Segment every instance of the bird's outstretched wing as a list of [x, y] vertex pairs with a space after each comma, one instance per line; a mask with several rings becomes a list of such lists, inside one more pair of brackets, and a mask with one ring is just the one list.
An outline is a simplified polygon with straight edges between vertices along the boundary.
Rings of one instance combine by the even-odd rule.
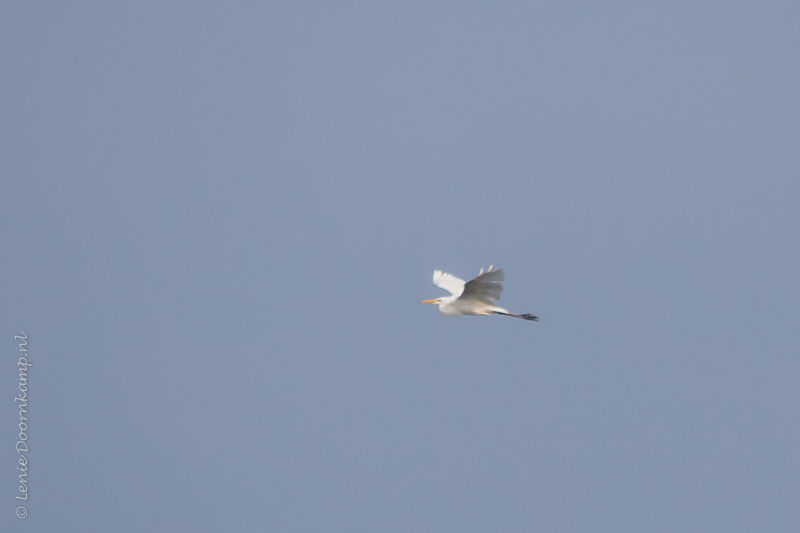
[[465, 285], [465, 281], [447, 273], [445, 273], [439, 270], [435, 270], [433, 276], [433, 284], [449, 292], [454, 296], [460, 296], [464, 291]]
[[493, 270], [491, 265], [488, 270], [484, 273], [482, 268], [478, 277], [465, 284], [462, 296], [462, 298], [471, 298], [476, 299], [491, 305], [491, 300], [500, 300], [503, 289], [502, 282], [504, 279], [503, 269]]

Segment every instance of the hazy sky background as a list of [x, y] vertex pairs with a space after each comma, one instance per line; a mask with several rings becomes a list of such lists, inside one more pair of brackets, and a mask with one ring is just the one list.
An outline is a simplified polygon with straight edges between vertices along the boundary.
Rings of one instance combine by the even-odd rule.
[[[0, 527], [3, 531], [558, 532], [800, 531], [800, 4], [796, 2], [403, 2], [116, 2], [4, 2], [0, 8], [0, 246], [0, 347]], [[445, 317], [417, 301], [444, 294], [430, 283], [435, 268], [469, 279], [491, 263], [507, 272], [502, 307], [539, 316], [538, 324], [501, 317]], [[29, 518], [17, 519], [17, 345], [13, 337], [21, 330], [29, 334]]]

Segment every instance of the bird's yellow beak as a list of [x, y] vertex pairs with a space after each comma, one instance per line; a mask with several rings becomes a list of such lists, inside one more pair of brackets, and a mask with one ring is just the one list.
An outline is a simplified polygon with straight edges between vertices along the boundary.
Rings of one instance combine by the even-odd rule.
[[437, 299], [429, 299], [431, 300], [426, 300], [420, 301], [420, 303], [424, 303], [426, 304], [431, 303], [429, 304], [437, 303]]

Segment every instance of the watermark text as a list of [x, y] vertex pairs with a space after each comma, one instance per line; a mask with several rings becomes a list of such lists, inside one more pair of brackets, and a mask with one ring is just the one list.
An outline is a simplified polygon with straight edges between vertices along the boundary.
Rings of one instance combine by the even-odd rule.
[[[29, 453], [28, 432], [28, 369], [33, 365], [28, 360], [27, 335], [22, 331], [20, 335], [15, 335], [15, 339], [20, 341], [19, 346], [20, 357], [17, 362], [17, 366], [19, 374], [19, 394], [14, 398], [19, 410], [19, 433], [15, 448], [19, 456], [17, 468], [20, 472], [17, 499], [27, 501], [29, 496], [28, 487], [28, 458], [25, 454]], [[26, 507], [18, 507], [15, 514], [21, 519], [26, 518], [28, 513]]]

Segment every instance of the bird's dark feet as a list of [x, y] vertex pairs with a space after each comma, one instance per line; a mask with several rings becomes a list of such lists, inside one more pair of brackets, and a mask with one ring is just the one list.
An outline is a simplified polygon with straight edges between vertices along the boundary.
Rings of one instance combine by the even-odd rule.
[[521, 314], [520, 317], [521, 318], [532, 321], [538, 321], [538, 317], [534, 316], [530, 314]]

